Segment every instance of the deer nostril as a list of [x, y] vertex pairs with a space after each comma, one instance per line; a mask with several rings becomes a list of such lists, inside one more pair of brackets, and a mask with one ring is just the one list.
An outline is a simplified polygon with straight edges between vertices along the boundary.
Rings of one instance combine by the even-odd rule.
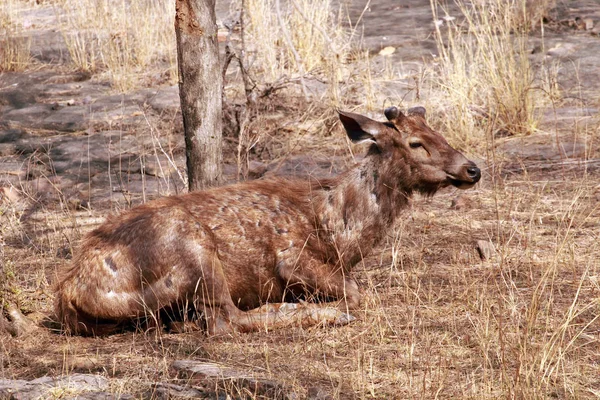
[[466, 171], [468, 176], [474, 181], [476, 182], [480, 179], [481, 175], [481, 173], [480, 169], [476, 166], [469, 166]]

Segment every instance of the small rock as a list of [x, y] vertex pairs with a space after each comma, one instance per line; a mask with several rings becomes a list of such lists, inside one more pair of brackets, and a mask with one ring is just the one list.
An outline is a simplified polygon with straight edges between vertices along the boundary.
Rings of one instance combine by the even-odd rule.
[[219, 387], [226, 388], [233, 383], [242, 386], [248, 389], [252, 393], [261, 395], [271, 399], [279, 399], [283, 400], [288, 399], [295, 398], [294, 394], [289, 392], [289, 389], [282, 384], [273, 380], [260, 377], [256, 377], [254, 372], [247, 372], [235, 369], [222, 365], [214, 363], [191, 360], [176, 360], [171, 366], [192, 383], [196, 380], [205, 384], [207, 380], [212, 381]]
[[253, 160], [249, 162], [248, 173], [248, 178], [251, 179], [257, 179], [263, 176], [269, 167], [264, 163], [257, 161]]
[[496, 251], [495, 247], [491, 241], [487, 240], [478, 240], [476, 246], [476, 248], [482, 260], [488, 260], [492, 258], [496, 253]]
[[87, 200], [79, 197], [70, 197], [67, 202], [69, 209], [74, 210], [82, 210], [89, 209], [89, 204]]
[[0, 379], [0, 398], [27, 400], [57, 398], [53, 394], [53, 390], [60, 389], [66, 389], [60, 396], [61, 399], [98, 400], [118, 400], [133, 399], [133, 397], [127, 394], [114, 394], [106, 392], [109, 387], [109, 383], [107, 379], [98, 375], [80, 374], [73, 374], [55, 378], [46, 376], [29, 381], [21, 380]]
[[0, 201], [4, 200], [10, 203], [14, 204], [18, 203], [21, 199], [21, 197], [16, 188], [12, 187], [1, 187], [0, 190]]
[[149, 165], [149, 164], [145, 166], [144, 171], [146, 175], [152, 176], [160, 178], [164, 178], [165, 177], [163, 171], [156, 165]]
[[396, 50], [395, 47], [389, 46], [388, 46], [379, 51], [379, 55], [384, 56], [389, 56], [393, 54]]
[[454, 198], [451, 203], [450, 208], [456, 210], [460, 210], [468, 208], [470, 208], [471, 204], [471, 199], [463, 194], [460, 194]]
[[565, 57], [570, 55], [576, 50], [576, 46], [570, 43], [563, 43], [559, 42], [552, 48], [547, 51], [547, 55], [551, 56], [560, 57]]

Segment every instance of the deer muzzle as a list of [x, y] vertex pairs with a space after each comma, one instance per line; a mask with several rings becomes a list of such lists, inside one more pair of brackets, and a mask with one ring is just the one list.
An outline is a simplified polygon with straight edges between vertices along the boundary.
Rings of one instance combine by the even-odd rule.
[[467, 163], [462, 165], [457, 173], [446, 173], [449, 181], [452, 185], [460, 189], [467, 189], [472, 187], [480, 180], [481, 176], [481, 171], [474, 162], [468, 161]]

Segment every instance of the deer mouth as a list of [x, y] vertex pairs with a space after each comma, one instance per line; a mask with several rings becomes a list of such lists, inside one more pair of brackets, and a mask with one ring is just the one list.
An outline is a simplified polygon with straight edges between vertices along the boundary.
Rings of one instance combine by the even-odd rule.
[[468, 189], [474, 186], [477, 182], [478, 181], [466, 181], [454, 178], [455, 177], [448, 176], [448, 180], [452, 186], [453, 186], [460, 189]]
[[461, 175], [464, 175], [464, 177], [460, 177], [449, 173], [446, 173], [448, 181], [451, 185], [460, 189], [468, 189], [472, 187], [480, 180], [481, 176], [481, 171], [474, 163], [465, 166], [464, 170]]

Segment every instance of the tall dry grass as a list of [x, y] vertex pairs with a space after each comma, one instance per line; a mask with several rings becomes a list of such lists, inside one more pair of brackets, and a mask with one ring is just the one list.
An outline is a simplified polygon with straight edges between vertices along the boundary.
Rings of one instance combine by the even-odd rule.
[[346, 76], [343, 67], [351, 50], [349, 39], [351, 33], [344, 26], [344, 15], [341, 8], [335, 14], [332, 2], [319, 0], [294, 0], [282, 3], [277, 0], [245, 0], [246, 21], [245, 32], [247, 40], [247, 63], [250, 70], [258, 81], [272, 83], [284, 81], [299, 81], [305, 87], [304, 79], [313, 78], [327, 81], [327, 90], [323, 93], [309, 93], [318, 97], [325, 95], [334, 105], [340, 103], [339, 86]]
[[[175, 13], [174, 2], [166, 0], [149, 1], [101, 0], [86, 0], [77, 2], [61, 1], [58, 16], [61, 21], [61, 29], [73, 64], [80, 70], [105, 74], [117, 90], [123, 92], [130, 90], [141, 84], [164, 79], [173, 83], [177, 77], [175, 35], [173, 27], [173, 20]], [[154, 77], [150, 74], [163, 76]]]
[[526, 135], [536, 131], [540, 120], [539, 108], [545, 104], [545, 92], [538, 89], [545, 84], [539, 81], [538, 76], [545, 77], [544, 81], [551, 79], [552, 69], [544, 69], [545, 65], [534, 67], [529, 59], [528, 42], [529, 26], [551, 2], [531, 2], [527, 0], [517, 0], [505, 1], [499, 0], [470, 2], [455, 0], [459, 13], [454, 15], [438, 0], [430, 0], [435, 23], [435, 35], [439, 56], [437, 60], [437, 84], [439, 100], [445, 111], [444, 121], [448, 121], [447, 132], [453, 132], [458, 140], [471, 147], [491, 135]]
[[[176, 45], [173, 27], [174, 2], [166, 0], [151, 1], [91, 0], [76, 2], [59, 0], [60, 8], [57, 15], [61, 21], [61, 29], [73, 64], [80, 70], [105, 74], [118, 91], [130, 90], [140, 84], [149, 65], [159, 66], [170, 82], [174, 82], [176, 78]], [[248, 46], [245, 59], [255, 81], [267, 84], [278, 84], [303, 81], [308, 75], [328, 79], [328, 96], [339, 101], [339, 83], [343, 78], [340, 71], [349, 50], [348, 33], [342, 26], [343, 15], [333, 13], [331, 1], [296, 0], [281, 5], [278, 13], [275, 0], [246, 0], [245, 5], [246, 37]]]
[[[495, 222], [487, 228], [489, 236], [496, 246], [497, 254], [490, 264], [495, 269], [480, 288], [474, 291], [470, 302], [474, 310], [478, 310], [478, 317], [469, 317], [483, 361], [483, 384], [513, 398], [545, 398], [549, 396], [563, 398], [582, 398], [587, 396], [591, 378], [585, 354], [589, 354], [590, 335], [598, 325], [596, 316], [591, 310], [597, 309], [600, 303], [596, 297], [588, 295], [595, 291], [598, 268], [594, 261], [600, 249], [595, 241], [581, 238], [597, 218], [597, 209], [589, 200], [594, 184], [586, 177], [572, 182], [555, 184], [552, 190], [548, 190], [547, 182], [527, 178], [492, 188], [491, 195], [497, 217]], [[586, 247], [585, 251], [576, 252], [576, 248]], [[489, 285], [491, 276], [493, 285]]]
[[27, 68], [31, 61], [30, 49], [31, 45], [31, 38], [25, 35], [19, 11], [20, 3], [15, 0], [5, 0], [0, 3], [0, 72], [5, 71], [13, 71], [18, 72], [23, 71]]

